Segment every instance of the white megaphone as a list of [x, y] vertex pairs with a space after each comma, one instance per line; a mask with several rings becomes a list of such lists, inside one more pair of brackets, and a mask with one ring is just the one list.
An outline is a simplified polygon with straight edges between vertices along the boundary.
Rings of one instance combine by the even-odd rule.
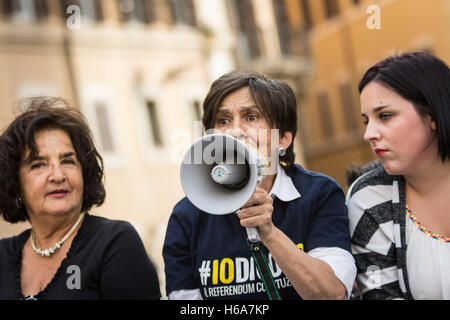
[[[236, 212], [248, 201], [263, 178], [264, 168], [267, 163], [264, 156], [247, 144], [229, 135], [221, 134], [210, 134], [199, 139], [191, 146], [183, 157], [180, 174], [182, 186], [187, 197], [193, 205], [205, 212], [216, 215], [222, 215]], [[258, 230], [254, 227], [247, 227], [248, 239], [253, 242], [259, 241]]]

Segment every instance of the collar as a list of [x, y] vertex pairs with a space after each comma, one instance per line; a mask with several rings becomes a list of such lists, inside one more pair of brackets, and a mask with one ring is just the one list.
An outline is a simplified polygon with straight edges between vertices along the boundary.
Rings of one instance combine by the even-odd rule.
[[285, 202], [291, 201], [301, 197], [300, 193], [298, 191], [294, 185], [291, 178], [288, 176], [282, 166], [278, 162], [277, 173], [273, 186], [269, 194], [272, 198], [276, 197]]

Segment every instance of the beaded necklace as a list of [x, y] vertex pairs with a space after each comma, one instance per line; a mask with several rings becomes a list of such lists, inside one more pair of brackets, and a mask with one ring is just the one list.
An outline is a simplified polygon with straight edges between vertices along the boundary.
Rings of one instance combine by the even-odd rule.
[[444, 237], [436, 233], [434, 233], [430, 230], [422, 225], [414, 215], [408, 206], [407, 204], [406, 207], [406, 214], [411, 220], [418, 228], [420, 230], [428, 236], [430, 237], [438, 240], [445, 243], [450, 243], [450, 237]]
[[43, 257], [46, 256], [48, 257], [54, 254], [61, 246], [72, 234], [79, 224], [83, 218], [85, 213], [81, 213], [79, 217], [75, 223], [65, 236], [59, 241], [51, 248], [43, 250], [37, 247], [35, 243], [35, 236], [34, 229], [31, 230], [31, 237], [30, 239], [32, 248], [36, 253], [37, 254]]

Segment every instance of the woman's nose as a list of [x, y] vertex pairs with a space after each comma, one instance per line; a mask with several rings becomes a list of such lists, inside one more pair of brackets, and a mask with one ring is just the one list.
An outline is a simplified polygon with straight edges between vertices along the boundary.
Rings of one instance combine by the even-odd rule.
[[52, 165], [50, 170], [49, 180], [53, 182], [61, 182], [65, 181], [65, 175], [60, 165], [56, 164], [57, 165]]
[[380, 133], [377, 127], [369, 122], [366, 127], [366, 129], [363, 138], [365, 141], [369, 143], [380, 139]]
[[229, 129], [227, 134], [231, 135], [236, 138], [242, 140], [244, 139], [246, 135], [245, 133], [245, 129], [241, 121], [237, 120], [236, 119], [233, 123], [232, 127], [230, 128]]

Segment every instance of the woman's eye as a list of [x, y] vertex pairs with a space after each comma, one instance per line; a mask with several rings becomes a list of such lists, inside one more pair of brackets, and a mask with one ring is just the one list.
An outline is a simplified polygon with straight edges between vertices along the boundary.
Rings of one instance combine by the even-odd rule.
[[255, 115], [249, 115], [247, 118], [247, 120], [251, 122], [257, 120], [257, 116]]
[[363, 117], [362, 121], [363, 119], [363, 123], [366, 127], [367, 126], [369, 121], [368, 118], [364, 117]]
[[35, 164], [34, 162], [31, 166], [31, 169], [37, 169], [43, 167], [45, 164], [42, 162], [36, 162]]
[[224, 125], [228, 124], [228, 119], [218, 119], [217, 122], [219, 125]]
[[63, 161], [62, 159], [62, 164], [75, 164], [75, 161], [72, 159], [64, 159]]
[[383, 120], [387, 120], [391, 118], [392, 114], [388, 113], [381, 113], [380, 115], [380, 119]]

